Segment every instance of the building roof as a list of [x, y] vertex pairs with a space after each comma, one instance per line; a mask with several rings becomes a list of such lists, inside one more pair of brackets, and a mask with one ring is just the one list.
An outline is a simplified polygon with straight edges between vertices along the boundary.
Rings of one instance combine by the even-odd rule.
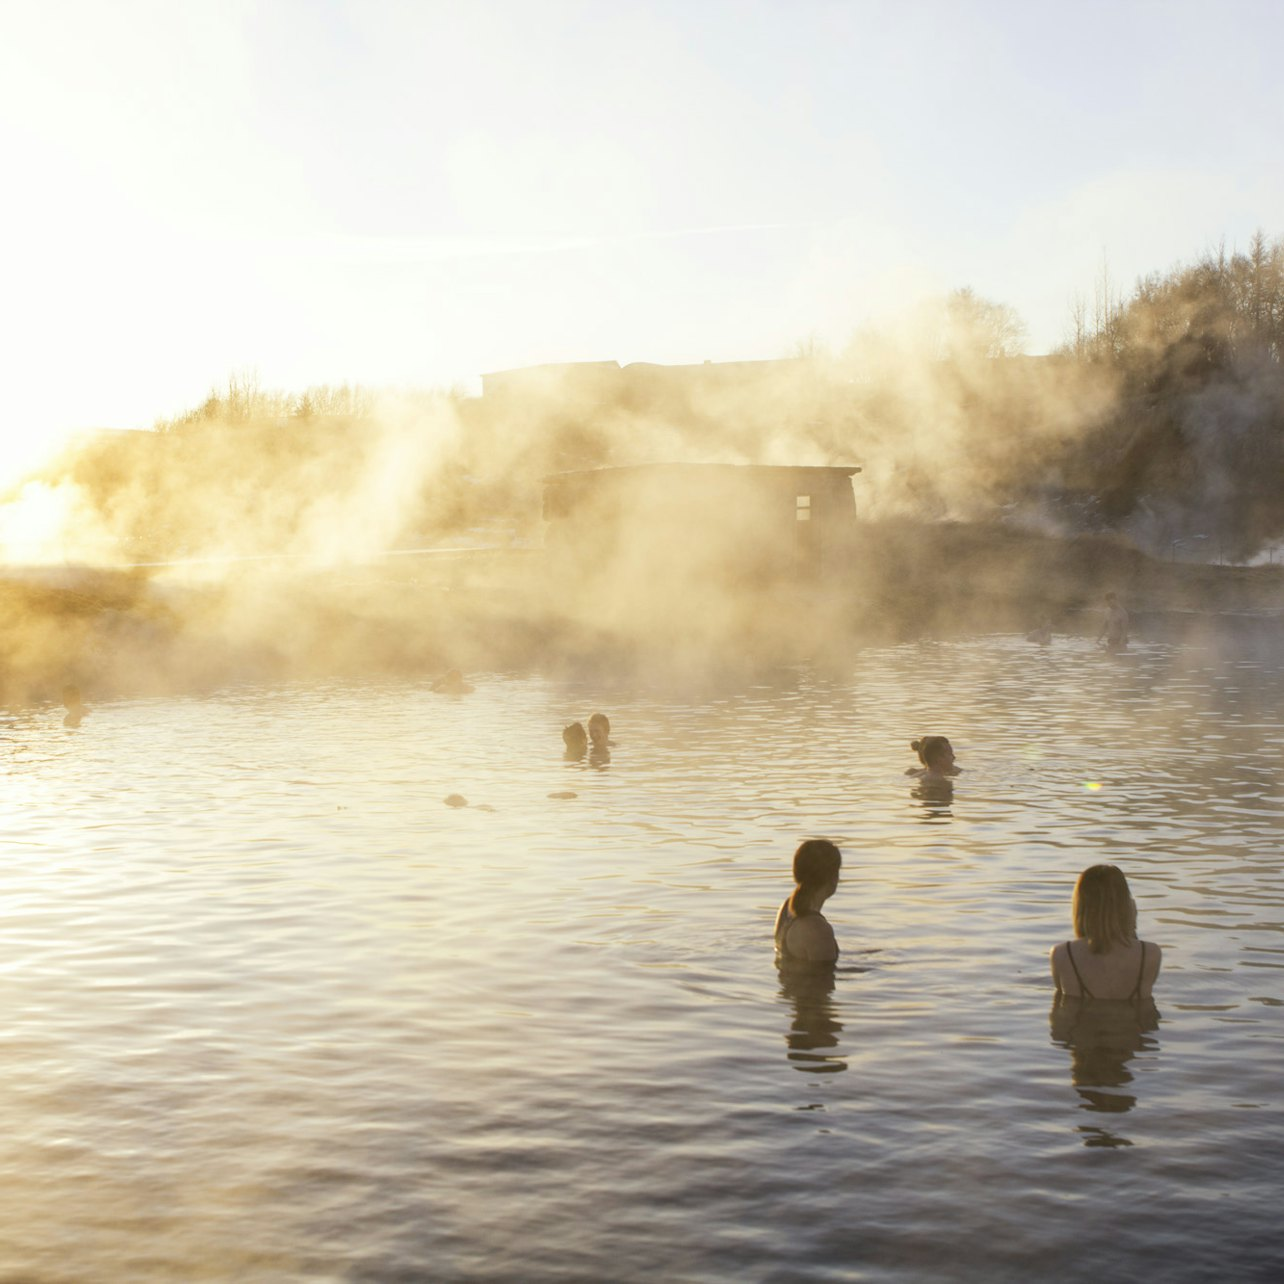
[[621, 367], [618, 361], [613, 360], [548, 363], [483, 372], [480, 377], [486, 379], [546, 375], [595, 371], [599, 373], [619, 372]]
[[711, 474], [741, 474], [747, 477], [756, 475], [764, 478], [786, 474], [829, 475], [833, 477], [850, 477], [861, 472], [861, 467], [852, 465], [832, 466], [660, 462], [640, 464], [611, 466], [580, 470], [572, 470], [550, 474], [543, 478], [545, 483], [576, 479], [604, 478], [608, 476], [624, 478], [630, 476], [640, 477], [654, 476], [664, 472], [680, 472], [688, 475]]

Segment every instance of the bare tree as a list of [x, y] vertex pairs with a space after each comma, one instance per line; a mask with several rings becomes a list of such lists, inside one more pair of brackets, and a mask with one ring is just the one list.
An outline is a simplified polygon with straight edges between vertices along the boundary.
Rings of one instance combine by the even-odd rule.
[[1087, 356], [1091, 336], [1089, 327], [1087, 303], [1082, 291], [1076, 291], [1070, 302], [1070, 314], [1069, 331], [1066, 342], [1070, 352], [1077, 357]]
[[989, 358], [1012, 357], [1024, 351], [1026, 328], [1018, 313], [1011, 306], [982, 299], [968, 286], [953, 291], [946, 300], [944, 345], [947, 354], [953, 356], [979, 356]]

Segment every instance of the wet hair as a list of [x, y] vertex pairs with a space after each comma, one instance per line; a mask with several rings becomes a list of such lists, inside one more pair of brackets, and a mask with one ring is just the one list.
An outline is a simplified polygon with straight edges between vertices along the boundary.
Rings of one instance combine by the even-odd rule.
[[579, 753], [584, 752], [587, 746], [587, 734], [582, 723], [577, 721], [563, 728], [562, 737], [568, 752]]
[[931, 735], [910, 741], [910, 747], [918, 756], [921, 763], [929, 768], [944, 760], [946, 754], [952, 747], [947, 737], [939, 735]]
[[1099, 864], [1086, 868], [1078, 878], [1073, 895], [1072, 916], [1076, 937], [1087, 940], [1092, 953], [1105, 953], [1114, 945], [1130, 945], [1136, 938], [1136, 908], [1124, 874], [1115, 865]]
[[609, 737], [610, 727], [609, 717], [600, 712], [596, 712], [588, 719], [588, 734], [591, 740], [596, 741], [595, 731], [600, 729], [603, 742]]
[[802, 842], [796, 850], [793, 860], [793, 875], [796, 886], [789, 903], [790, 912], [797, 917], [809, 909], [802, 903], [813, 892], [829, 883], [839, 872], [842, 860], [841, 853], [836, 845], [825, 839], [809, 839]]

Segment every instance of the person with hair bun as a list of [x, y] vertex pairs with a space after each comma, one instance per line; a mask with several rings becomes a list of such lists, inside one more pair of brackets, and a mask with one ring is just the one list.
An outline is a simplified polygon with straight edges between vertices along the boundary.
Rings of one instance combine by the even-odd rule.
[[1066, 997], [1126, 1001], [1150, 998], [1163, 959], [1159, 945], [1139, 940], [1136, 933], [1137, 910], [1124, 874], [1114, 865], [1100, 864], [1084, 869], [1077, 881], [1072, 902], [1072, 917], [1076, 939], [1055, 945], [1050, 952], [1051, 971], [1058, 992]]
[[954, 751], [948, 738], [940, 735], [930, 735], [910, 741], [910, 747], [919, 756], [920, 767], [907, 769], [906, 775], [917, 776], [927, 782], [947, 780], [963, 770], [955, 765]]
[[838, 847], [826, 839], [808, 839], [799, 845], [793, 859], [794, 891], [781, 906], [776, 918], [774, 936], [778, 956], [782, 959], [813, 963], [834, 963], [839, 952], [831, 926], [820, 910], [837, 888], [842, 858]]

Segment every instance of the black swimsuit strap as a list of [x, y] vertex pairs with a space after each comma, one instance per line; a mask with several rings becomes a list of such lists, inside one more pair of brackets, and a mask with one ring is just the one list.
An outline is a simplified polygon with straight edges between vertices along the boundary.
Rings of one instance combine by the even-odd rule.
[[1145, 942], [1141, 941], [1141, 960], [1136, 983], [1132, 992], [1128, 998], [1133, 1001], [1139, 997], [1145, 966]]
[[1066, 941], [1066, 952], [1077, 981], [1080, 987], [1082, 997], [1093, 998], [1091, 992], [1085, 984], [1080, 973], [1074, 958], [1071, 946], [1072, 942]]

